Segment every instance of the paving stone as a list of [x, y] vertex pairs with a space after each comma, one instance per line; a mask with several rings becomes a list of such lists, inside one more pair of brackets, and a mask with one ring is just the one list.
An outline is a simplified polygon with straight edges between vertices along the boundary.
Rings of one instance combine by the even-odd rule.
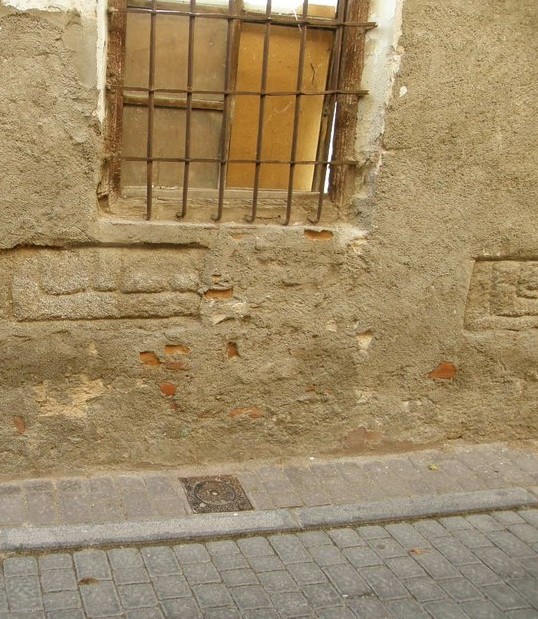
[[523, 558], [525, 559], [521, 559], [520, 564], [524, 567], [526, 571], [538, 578], [538, 558], [533, 558], [527, 559]]
[[113, 573], [114, 580], [118, 585], [146, 583], [151, 581], [148, 573], [145, 568], [133, 567], [127, 568], [115, 569]]
[[509, 528], [511, 532], [524, 542], [528, 544], [534, 544], [538, 543], [538, 529], [527, 523], [511, 525]]
[[[239, 569], [237, 570], [228, 570], [221, 572], [222, 579], [227, 586], [232, 586], [251, 585], [258, 584], [258, 578], [253, 570], [249, 569]], [[267, 574], [275, 574], [280, 572], [268, 572], [266, 573], [260, 573], [259, 576], [260, 579]]]
[[499, 576], [486, 566], [482, 564], [471, 564], [460, 567], [460, 571], [462, 575], [477, 587], [493, 584], [502, 582]]
[[308, 549], [311, 556], [318, 565], [322, 567], [347, 563], [347, 561], [345, 557], [338, 548], [333, 545], [324, 545], [320, 546], [314, 546]]
[[484, 533], [488, 533], [494, 531], [500, 531], [504, 529], [504, 525], [500, 524], [498, 521], [488, 514], [473, 514], [466, 517], [466, 520], [472, 524], [475, 528]]
[[416, 530], [427, 539], [431, 540], [438, 537], [450, 536], [451, 535], [450, 531], [439, 523], [438, 521], [429, 519], [421, 520], [414, 523], [413, 525]]
[[273, 555], [275, 554], [273, 549], [265, 537], [252, 537], [250, 538], [240, 539], [237, 543], [243, 554], [247, 557], [261, 557]]
[[451, 563], [457, 566], [478, 562], [477, 557], [471, 552], [459, 541], [453, 538], [440, 538], [432, 541], [432, 543], [439, 552]]
[[397, 578], [404, 580], [413, 578], [426, 576], [426, 573], [422, 567], [411, 557], [400, 557], [386, 560], [385, 564], [395, 574]]
[[406, 580], [404, 584], [414, 598], [420, 602], [425, 602], [446, 599], [448, 595], [434, 580], [429, 577], [423, 577], [419, 578]]
[[393, 539], [389, 538], [385, 538], [387, 539], [373, 540], [368, 543], [370, 547], [380, 558], [385, 559], [397, 557], [403, 557], [408, 555], [408, 551], [403, 548], [400, 544]]
[[270, 606], [270, 602], [261, 586], [254, 585], [250, 586], [232, 587], [229, 590], [238, 608], [242, 611], [250, 609], [266, 608]]
[[212, 559], [205, 547], [201, 544], [182, 544], [184, 545], [175, 546], [174, 550], [180, 562], [184, 564], [208, 562]]
[[472, 584], [468, 581], [462, 578], [458, 578], [442, 581], [438, 584], [457, 602], [463, 602], [483, 599], [483, 594]]
[[303, 586], [302, 591], [311, 606], [317, 609], [338, 606], [344, 603], [345, 599], [331, 584], [327, 583], [317, 584]]
[[68, 569], [73, 567], [73, 561], [71, 555], [66, 553], [62, 553], [60, 554], [55, 554], [45, 555], [38, 558], [38, 563], [40, 571], [41, 570]]
[[466, 615], [454, 601], [443, 600], [439, 601], [428, 602], [425, 606], [426, 610], [431, 614], [434, 619], [468, 619], [467, 615]]
[[226, 540], [221, 540], [219, 541], [209, 542], [205, 545], [210, 554], [214, 556], [225, 556], [237, 554], [240, 552], [239, 548], [234, 541]]
[[184, 573], [190, 585], [217, 583], [221, 582], [221, 577], [215, 567], [212, 563], [200, 563], [196, 564], [186, 564], [184, 567]]
[[348, 560], [357, 568], [379, 565], [383, 563], [380, 557], [372, 550], [368, 547], [352, 547], [344, 549], [344, 553]]
[[145, 608], [139, 609], [128, 610], [126, 614], [126, 619], [164, 619], [164, 615], [159, 608]]
[[325, 568], [325, 572], [333, 584], [340, 593], [345, 596], [357, 596], [369, 594], [371, 589], [359, 573], [349, 565], [338, 565]]
[[138, 568], [143, 568], [144, 564], [140, 550], [133, 548], [121, 548], [108, 551], [108, 559], [113, 569], [129, 568], [133, 567]]
[[516, 512], [511, 510], [504, 510], [500, 511], [494, 512], [490, 515], [504, 527], [507, 526], [520, 524], [524, 524], [525, 520]]
[[78, 579], [93, 578], [99, 580], [111, 579], [111, 573], [106, 554], [105, 552], [98, 550], [85, 550], [74, 553], [73, 557], [75, 564]]
[[474, 601], [462, 603], [460, 607], [471, 619], [505, 619], [506, 615], [496, 606], [491, 602], [487, 600], [482, 600], [478, 601]]
[[342, 529], [331, 529], [327, 531], [328, 535], [337, 546], [343, 549], [345, 548], [359, 546], [364, 546], [366, 542], [361, 538], [355, 530], [348, 528]]
[[119, 599], [114, 585], [109, 581], [102, 581], [95, 584], [83, 585], [80, 590], [83, 606], [89, 618], [113, 616], [119, 614], [121, 610]]
[[153, 580], [153, 586], [157, 596], [161, 600], [193, 596], [191, 590], [184, 576], [177, 574], [173, 574], [171, 575], [160, 575]]
[[192, 597], [191, 598], [173, 599], [165, 600], [161, 603], [166, 619], [202, 619], [202, 613], [195, 599]]
[[327, 545], [332, 546], [332, 542], [331, 538], [326, 532], [322, 531], [308, 531], [296, 534], [302, 544], [307, 548]]
[[319, 619], [355, 619], [355, 616], [348, 608], [340, 606], [341, 607], [333, 607], [318, 609], [316, 614]]
[[518, 512], [519, 515], [530, 524], [535, 527], [538, 527], [538, 509], [526, 509]]
[[26, 503], [27, 519], [30, 524], [37, 525], [49, 525], [58, 521], [58, 515], [56, 503], [54, 495], [48, 492], [31, 492], [26, 494]]
[[421, 607], [415, 600], [400, 599], [391, 601], [385, 602], [387, 608], [392, 615], [397, 619], [428, 619], [429, 615]]
[[310, 616], [311, 612], [311, 608], [303, 594], [299, 592], [280, 592], [271, 594], [271, 600], [276, 610], [282, 617], [286, 618]]
[[200, 606], [202, 610], [209, 608], [233, 606], [233, 601], [227, 588], [222, 584], [203, 584], [194, 586], [193, 590]]
[[476, 530], [462, 529], [464, 530], [460, 530], [454, 531], [454, 536], [463, 544], [468, 548], [471, 549], [493, 546], [493, 542], [487, 538], [484, 534]]
[[43, 598], [44, 606], [46, 611], [76, 609], [81, 607], [81, 600], [78, 591], [60, 591], [58, 592], [44, 593]]
[[258, 577], [261, 584], [267, 592], [279, 592], [294, 591], [298, 590], [298, 586], [288, 572], [284, 571], [274, 571], [270, 572], [260, 573]]
[[385, 528], [396, 541], [405, 549], [422, 548], [429, 547], [430, 544], [427, 538], [417, 531], [417, 529], [410, 524], [402, 522], [403, 523], [388, 524]]
[[538, 619], [538, 611], [531, 609], [519, 609], [521, 610], [510, 611], [504, 615], [510, 619]]
[[384, 601], [406, 597], [409, 597], [409, 593], [406, 589], [388, 568], [384, 566], [367, 568], [361, 570], [361, 575], [379, 598]]
[[276, 556], [263, 556], [259, 557], [251, 557], [247, 560], [254, 571], [259, 572], [272, 571], [284, 569], [284, 565], [280, 559]]
[[232, 555], [218, 555], [213, 557], [212, 561], [217, 570], [222, 570], [237, 569], [248, 568], [249, 564], [246, 559], [242, 554], [234, 554]]
[[60, 610], [49, 612], [45, 615], [47, 619], [86, 619], [82, 611], [83, 610], [68, 609], [70, 610]]
[[218, 609], [209, 609], [204, 612], [204, 619], [240, 619], [240, 615], [238, 611], [234, 608], [222, 608]]
[[11, 557], [5, 559], [3, 563], [4, 575], [6, 578], [11, 576], [34, 575], [38, 573], [38, 565], [36, 559], [32, 557]]
[[118, 586], [118, 591], [122, 606], [126, 609], [145, 608], [149, 608], [157, 605], [158, 601], [151, 585], [147, 584], [134, 584], [130, 585], [126, 585]]
[[287, 566], [287, 570], [299, 585], [306, 585], [326, 582], [327, 578], [323, 571], [315, 563], [311, 562], [309, 563], [291, 564]]
[[276, 610], [264, 609], [257, 609], [253, 610], [246, 611], [243, 615], [244, 619], [281, 619]]
[[311, 557], [310, 556], [296, 535], [275, 535], [268, 537], [269, 541], [284, 564], [298, 563], [310, 561]]
[[10, 608], [13, 611], [40, 610], [43, 606], [43, 602], [39, 582], [37, 576], [18, 576], [16, 577], [9, 577], [5, 579], [5, 588]]
[[467, 519], [461, 516], [451, 516], [449, 517], [445, 517], [439, 518], [439, 523], [444, 527], [450, 532], [457, 530], [466, 529], [472, 529], [473, 527], [472, 523]]
[[10, 496], [2, 496], [0, 503], [0, 526], [19, 525], [26, 521], [26, 513], [24, 497], [20, 494], [14, 494]]
[[78, 587], [74, 569], [69, 569], [42, 570], [40, 577], [41, 586], [44, 592], [49, 592], [66, 591], [70, 590], [75, 591]]
[[525, 570], [515, 562], [505, 553], [501, 550], [497, 548], [485, 548], [475, 550], [476, 555], [501, 578], [521, 578], [526, 576]]
[[159, 497], [178, 497], [178, 491], [179, 485], [178, 483], [174, 483], [173, 478], [163, 475], [146, 475], [143, 480], [147, 491], [150, 496]]
[[509, 531], [503, 531], [495, 531], [488, 534], [488, 538], [497, 546], [513, 558], [518, 558], [533, 557], [537, 556], [535, 551], [515, 535]]
[[507, 583], [502, 583], [494, 586], [482, 587], [482, 591], [502, 610], [512, 610], [520, 608], [524, 608], [529, 606], [528, 602], [511, 587]]
[[359, 535], [365, 540], [373, 540], [385, 538], [389, 538], [390, 536], [389, 532], [383, 527], [378, 525], [369, 525], [365, 526], [361, 526], [356, 529]]
[[414, 558], [434, 579], [438, 580], [458, 577], [459, 575], [458, 571], [442, 554], [435, 550], [432, 550], [416, 556]]
[[526, 577], [521, 579], [517, 579], [509, 581], [510, 586], [523, 596], [531, 606], [538, 610], [538, 578]]
[[180, 568], [176, 556], [171, 548], [160, 546], [155, 547], [150, 547], [142, 548], [140, 551], [147, 570], [152, 576], [157, 575], [163, 575], [180, 573]]
[[381, 601], [374, 597], [366, 595], [365, 596], [348, 600], [347, 604], [355, 613], [360, 619], [393, 619], [393, 615], [389, 613], [385, 605]]

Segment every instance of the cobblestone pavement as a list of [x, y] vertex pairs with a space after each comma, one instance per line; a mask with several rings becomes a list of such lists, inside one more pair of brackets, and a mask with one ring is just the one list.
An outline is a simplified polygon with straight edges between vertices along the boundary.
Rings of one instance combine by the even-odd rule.
[[529, 509], [371, 526], [350, 527], [291, 534], [250, 537], [201, 543], [116, 548], [108, 550], [87, 549], [69, 553], [4, 557], [0, 594], [0, 619], [74, 619], [121, 616], [127, 619], [199, 618], [216, 619], [261, 619], [311, 617], [320, 619], [449, 618], [500, 619], [538, 619], [538, 509]]
[[431, 450], [395, 456], [346, 458], [337, 460], [306, 459], [282, 465], [251, 465], [239, 467], [169, 470], [161, 472], [132, 474], [112, 473], [83, 477], [40, 479], [0, 483], [0, 527], [36, 526], [138, 521], [177, 517], [192, 514], [179, 479], [190, 475], [236, 474], [255, 510], [293, 507], [330, 505], [488, 490], [518, 486], [528, 488], [538, 493], [538, 449], [518, 449], [499, 444], [462, 446], [446, 450]]

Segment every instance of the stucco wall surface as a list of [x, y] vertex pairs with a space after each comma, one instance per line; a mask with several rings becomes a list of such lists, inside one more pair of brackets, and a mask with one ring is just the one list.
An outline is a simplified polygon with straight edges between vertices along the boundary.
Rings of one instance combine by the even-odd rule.
[[[98, 80], [99, 22], [92, 10], [34, 10], [24, 6], [0, 7], [0, 77], [4, 90], [0, 118], [0, 270], [0, 447], [2, 475], [89, 470], [102, 467], [135, 467], [327, 453], [355, 453], [406, 448], [450, 440], [518, 439], [538, 436], [538, 140], [536, 87], [538, 83], [538, 5], [532, 0], [448, 0], [404, 0], [400, 47], [388, 50], [402, 61], [385, 116], [367, 146], [357, 140], [364, 175], [348, 220], [325, 228], [229, 225], [188, 226], [172, 223], [119, 223], [99, 218], [96, 197], [102, 151]], [[366, 50], [370, 62], [377, 57], [373, 37]]]

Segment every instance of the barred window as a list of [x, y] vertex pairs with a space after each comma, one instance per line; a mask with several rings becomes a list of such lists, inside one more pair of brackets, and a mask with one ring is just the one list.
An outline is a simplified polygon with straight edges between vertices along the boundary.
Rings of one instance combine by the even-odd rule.
[[368, 93], [360, 88], [365, 32], [376, 25], [368, 22], [368, 0], [304, 0], [299, 4], [291, 0], [114, 0], [109, 11], [109, 51], [107, 117], [107, 207], [112, 213], [132, 218], [231, 221], [319, 221], [323, 209], [341, 200], [354, 173], [353, 150], [358, 99]]

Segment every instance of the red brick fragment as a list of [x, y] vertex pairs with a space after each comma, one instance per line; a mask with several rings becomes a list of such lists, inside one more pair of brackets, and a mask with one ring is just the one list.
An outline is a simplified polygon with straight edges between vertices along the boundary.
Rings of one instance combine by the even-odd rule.
[[327, 241], [333, 239], [333, 232], [329, 230], [322, 230], [304, 229], [304, 236], [310, 240], [321, 241]]
[[176, 391], [176, 385], [173, 384], [168, 382], [167, 382], [160, 384], [160, 390], [163, 395], [167, 396], [171, 396], [175, 395]]
[[238, 345], [234, 342], [229, 342], [227, 343], [226, 352], [227, 358], [230, 359], [234, 358], [239, 356]]
[[161, 362], [155, 353], [150, 351], [144, 351], [139, 353], [139, 359], [141, 363], [147, 366], [157, 366], [161, 365]]
[[169, 356], [178, 354], [179, 355], [189, 355], [191, 352], [191, 348], [185, 345], [181, 344], [175, 344], [171, 345], [165, 345], [164, 349], [165, 355]]
[[13, 419], [13, 423], [18, 433], [18, 434], [22, 435], [26, 433], [26, 424], [23, 418], [19, 416], [14, 416]]
[[429, 372], [428, 377], [432, 379], [451, 380], [455, 378], [457, 371], [456, 366], [451, 362], [441, 362], [436, 368]]
[[251, 419], [258, 419], [264, 417], [264, 413], [260, 409], [253, 407], [241, 407], [230, 410], [229, 417], [234, 418], [238, 417], [247, 416]]

